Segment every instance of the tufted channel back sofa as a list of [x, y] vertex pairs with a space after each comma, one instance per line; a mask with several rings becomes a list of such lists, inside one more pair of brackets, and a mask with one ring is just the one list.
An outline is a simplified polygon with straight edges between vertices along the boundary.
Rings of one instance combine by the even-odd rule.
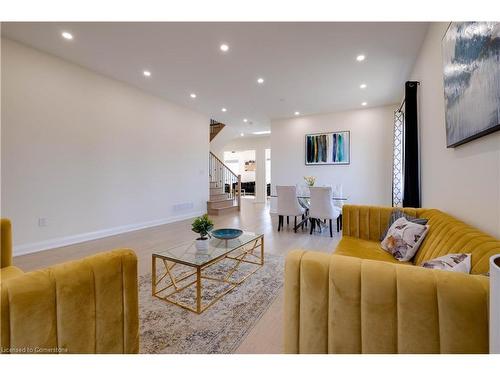
[[[388, 224], [393, 208], [383, 207], [344, 205], [343, 210], [343, 237], [332, 254], [297, 250], [290, 252], [287, 257], [285, 271], [285, 353], [488, 353], [488, 320], [489, 278], [484, 275], [488, 270], [488, 261], [491, 256], [500, 253], [500, 241], [436, 209], [403, 208], [405, 213], [428, 220], [429, 231], [412, 262], [400, 262], [380, 247], [380, 238]], [[450, 253], [472, 253], [472, 274], [457, 273], [419, 267], [423, 262]]]
[[1, 257], [0, 280], [1, 300], [0, 353], [26, 353], [30, 354], [45, 353], [57, 354], [62, 353], [137, 353], [139, 349], [138, 288], [137, 281], [137, 259], [133, 250], [121, 249], [101, 253], [81, 259], [26, 273], [12, 264], [12, 246], [11, 223], [8, 219], [1, 219]]

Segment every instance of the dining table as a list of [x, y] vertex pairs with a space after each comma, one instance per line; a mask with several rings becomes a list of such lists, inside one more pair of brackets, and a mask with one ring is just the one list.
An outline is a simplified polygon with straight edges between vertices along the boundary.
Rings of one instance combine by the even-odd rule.
[[[346, 201], [350, 198], [346, 196], [334, 196], [333, 195], [332, 200], [337, 201]], [[297, 195], [298, 200], [303, 199], [310, 199], [310, 195]], [[275, 194], [268, 196], [272, 198], [277, 198], [277, 195]]]
[[[302, 227], [305, 222], [306, 224], [309, 219], [308, 213], [310, 205], [310, 195], [305, 194], [296, 195], [299, 203], [304, 209], [305, 207], [306, 213], [303, 220], [302, 220], [294, 226], [294, 231], [296, 232], [298, 228]], [[341, 196], [333, 196], [332, 199], [334, 201], [338, 201], [343, 202], [348, 200], [350, 198], [347, 196]], [[337, 219], [337, 230], [342, 229], [342, 212]], [[321, 232], [322, 226], [326, 224], [317, 218], [316, 221]], [[276, 194], [268, 196], [272, 198], [277, 198]]]

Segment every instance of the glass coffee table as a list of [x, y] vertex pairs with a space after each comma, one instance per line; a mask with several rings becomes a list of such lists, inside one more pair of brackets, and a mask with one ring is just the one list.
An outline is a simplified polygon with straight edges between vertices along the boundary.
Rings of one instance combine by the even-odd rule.
[[[208, 249], [197, 249], [196, 241], [192, 241], [164, 250], [157, 251], [152, 254], [152, 296], [159, 298], [196, 313], [200, 314], [241, 283], [264, 265], [264, 235], [250, 232], [244, 232], [241, 236], [235, 239], [225, 240], [213, 238], [209, 240]], [[221, 291], [209, 296], [209, 301], [203, 302], [203, 280], [224, 284], [225, 288]], [[242, 263], [254, 265], [251, 270], [235, 280], [233, 276], [239, 271]], [[225, 268], [214, 276], [210, 274], [210, 270], [224, 262]], [[188, 296], [184, 295], [183, 299], [175, 298], [185, 291], [195, 289]]]

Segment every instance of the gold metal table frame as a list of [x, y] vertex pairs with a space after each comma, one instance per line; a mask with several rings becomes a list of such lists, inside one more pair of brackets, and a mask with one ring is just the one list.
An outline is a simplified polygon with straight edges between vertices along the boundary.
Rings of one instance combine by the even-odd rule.
[[[260, 235], [256, 239], [242, 245], [234, 248], [223, 254], [201, 265], [197, 265], [177, 259], [159, 254], [152, 253], [152, 296], [156, 297], [193, 312], [200, 314], [211, 306], [261, 268], [264, 264], [264, 235]], [[228, 288], [211, 298], [210, 302], [204, 305], [202, 303], [202, 279], [228, 284]], [[235, 263], [222, 278], [217, 278], [209, 276], [203, 273], [207, 268], [224, 260], [229, 259]], [[196, 285], [195, 303], [191, 305], [170, 298], [192, 285]], [[254, 264], [259, 266], [236, 281], [229, 280], [231, 277], [239, 268], [242, 263]], [[174, 267], [179, 264], [194, 268], [194, 271], [176, 275], [174, 273]], [[164, 269], [163, 274], [157, 276], [157, 261], [161, 261]], [[157, 287], [166, 277], [171, 282], [157, 291]], [[193, 276], [194, 280], [180, 286], [179, 283]], [[238, 255], [232, 256], [231, 254], [240, 252]], [[160, 295], [160, 293], [168, 291], [165, 295]], [[256, 260], [246, 259], [249, 257]], [[259, 255], [254, 254], [258, 251]]]

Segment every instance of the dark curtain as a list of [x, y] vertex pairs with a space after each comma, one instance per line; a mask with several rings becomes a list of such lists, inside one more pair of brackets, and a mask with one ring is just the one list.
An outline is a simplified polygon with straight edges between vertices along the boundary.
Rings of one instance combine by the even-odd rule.
[[404, 182], [403, 207], [413, 207], [417, 208], [421, 207], [420, 192], [419, 152], [418, 135], [417, 93], [418, 82], [412, 81], [407, 81], [405, 85], [405, 121], [404, 144]]

